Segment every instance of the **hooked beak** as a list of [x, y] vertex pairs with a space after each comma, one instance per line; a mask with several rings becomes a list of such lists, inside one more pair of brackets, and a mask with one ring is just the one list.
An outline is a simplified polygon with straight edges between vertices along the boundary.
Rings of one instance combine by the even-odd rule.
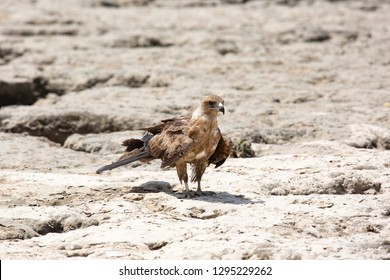
[[223, 104], [220, 104], [219, 108], [217, 109], [224, 114], [225, 114], [225, 109]]

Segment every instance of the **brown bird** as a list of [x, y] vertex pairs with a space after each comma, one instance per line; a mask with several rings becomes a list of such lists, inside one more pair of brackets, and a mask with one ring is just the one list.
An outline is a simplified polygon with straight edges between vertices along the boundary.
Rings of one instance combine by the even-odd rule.
[[219, 112], [225, 113], [224, 104], [224, 100], [220, 97], [216, 95], [210, 95], [203, 98], [200, 104], [190, 116], [182, 116], [161, 121], [161, 124], [151, 127], [141, 129], [147, 131], [142, 139], [129, 139], [124, 141], [123, 144], [127, 148], [125, 154], [121, 156], [118, 161], [102, 167], [95, 172], [100, 173], [106, 170], [110, 170], [129, 163], [139, 160], [145, 162], [155, 159], [162, 159], [161, 167], [175, 166], [180, 182], [185, 184], [185, 197], [191, 196], [188, 184], [187, 164], [190, 164], [192, 168], [191, 182], [197, 182], [197, 189], [196, 194], [202, 195], [201, 180], [207, 166], [214, 164], [216, 168], [224, 163], [228, 157], [232, 148], [232, 142], [230, 138], [222, 135], [218, 126], [217, 117]]

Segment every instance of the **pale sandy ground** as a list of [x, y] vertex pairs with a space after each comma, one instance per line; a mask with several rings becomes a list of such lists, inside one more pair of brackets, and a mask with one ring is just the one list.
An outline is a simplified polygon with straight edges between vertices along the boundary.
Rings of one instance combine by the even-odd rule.
[[[69, 1], [65, 7], [62, 1], [17, 1], [5, 0], [0, 2], [0, 102], [4, 106], [0, 108], [0, 259], [63, 259], [67, 258], [142, 259], [390, 259], [390, 47], [390, 4], [386, 1], [172, 1]], [[161, 119], [189, 112], [207, 93], [217, 93], [225, 98], [227, 113], [220, 117], [220, 128], [237, 142], [244, 140], [251, 143], [255, 158], [231, 158], [218, 169], [209, 168], [204, 175], [203, 188], [215, 194], [183, 200], [175, 169], [161, 170], [157, 161], [150, 164], [134, 164], [99, 175], [94, 173], [97, 168], [118, 158], [122, 150], [120, 142], [129, 137], [142, 136], [135, 128], [156, 123]]]

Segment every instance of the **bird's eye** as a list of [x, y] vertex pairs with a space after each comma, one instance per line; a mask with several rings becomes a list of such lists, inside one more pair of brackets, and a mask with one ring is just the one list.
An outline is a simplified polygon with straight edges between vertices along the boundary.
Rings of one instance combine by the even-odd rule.
[[209, 101], [208, 104], [212, 107], [214, 107], [216, 104], [217, 103], [213, 101]]

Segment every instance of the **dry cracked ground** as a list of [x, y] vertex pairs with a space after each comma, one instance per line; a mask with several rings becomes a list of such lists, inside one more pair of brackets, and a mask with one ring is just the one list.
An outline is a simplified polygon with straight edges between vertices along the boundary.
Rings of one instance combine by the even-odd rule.
[[[0, 9], [0, 259], [60, 259], [69, 258], [140, 259], [390, 259], [390, 2], [385, 0], [362, 1], [298, 0], [182, 0], [70, 0], [65, 2], [57, 0], [1, 0]], [[158, 123], [162, 119], [190, 112], [203, 96], [211, 92], [224, 97], [227, 113], [219, 118], [221, 129], [235, 140], [235, 148], [231, 158], [219, 169], [207, 169], [203, 182], [204, 190], [212, 192], [205, 196], [182, 199], [181, 188], [174, 169], [160, 170], [158, 161], [147, 164], [136, 163], [100, 175], [94, 174], [97, 168], [118, 158], [122, 151], [121, 142], [126, 138], [143, 136], [137, 128]]]

